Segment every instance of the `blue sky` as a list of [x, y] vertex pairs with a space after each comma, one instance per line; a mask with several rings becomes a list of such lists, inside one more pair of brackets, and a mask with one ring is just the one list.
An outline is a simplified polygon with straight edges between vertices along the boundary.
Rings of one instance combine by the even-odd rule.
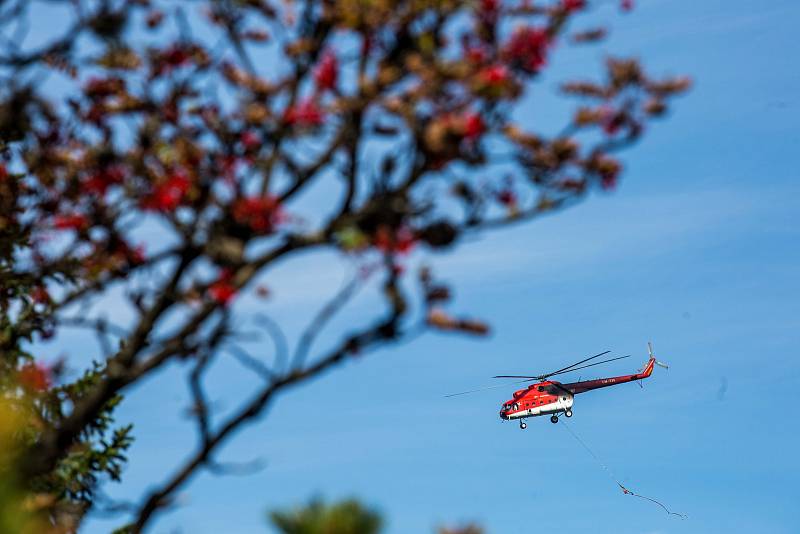
[[[262, 421], [240, 433], [218, 456], [219, 460], [263, 458], [265, 469], [245, 477], [200, 475], [180, 494], [179, 507], [159, 517], [152, 533], [267, 533], [266, 510], [301, 503], [318, 494], [330, 500], [354, 496], [380, 509], [388, 520], [387, 534], [431, 532], [436, 524], [475, 520], [493, 534], [545, 530], [650, 534], [800, 531], [796, 509], [800, 432], [793, 409], [799, 400], [797, 347], [800, 343], [800, 232], [796, 223], [800, 208], [796, 152], [800, 142], [800, 71], [795, 54], [800, 6], [795, 0], [747, 1], [641, 0], [633, 14], [622, 17], [608, 4], [595, 12], [611, 24], [610, 51], [641, 56], [652, 73], [689, 73], [696, 82], [691, 94], [677, 101], [673, 115], [652, 127], [642, 144], [626, 154], [626, 176], [617, 193], [596, 195], [580, 206], [536, 222], [464, 241], [453, 254], [435, 255], [430, 262], [456, 289], [456, 307], [492, 321], [493, 336], [483, 340], [428, 334], [413, 343], [373, 353], [281, 397]], [[542, 418], [530, 420], [527, 431], [499, 420], [496, 411], [514, 387], [446, 400], [444, 394], [489, 384], [492, 374], [544, 372], [606, 349], [634, 356], [585, 377], [632, 372], [645, 361], [648, 339], [671, 369], [657, 369], [644, 386], [626, 385], [577, 396], [571, 426], [629, 487], [691, 517], [685, 522], [669, 517], [651, 503], [624, 496], [596, 463], [564, 430]], [[136, 499], [149, 484], [160, 482], [194, 442], [181, 413], [188, 399], [177, 367], [129, 393], [118, 420], [136, 423], [136, 439], [122, 485], [108, 488], [115, 497]], [[314, 265], [286, 263], [269, 275], [276, 294], [270, 312], [293, 334], [307, 317], [309, 307], [332, 293], [349, 271], [332, 255]], [[565, 49], [557, 50], [550, 73], [521, 112], [546, 127], [564, 112], [553, 98], [558, 81], [570, 76], [596, 74], [604, 53], [599, 48]], [[243, 388], [254, 382], [227, 366], [214, 376], [212, 387], [220, 409], [231, 409]], [[331, 330], [344, 328], [372, 302], [367, 294]], [[113, 523], [97, 518], [87, 523], [85, 533], [108, 532]]]

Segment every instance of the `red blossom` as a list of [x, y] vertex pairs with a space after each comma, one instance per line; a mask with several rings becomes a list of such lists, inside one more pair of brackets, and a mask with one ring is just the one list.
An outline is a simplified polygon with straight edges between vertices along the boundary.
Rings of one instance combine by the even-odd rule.
[[91, 123], [98, 124], [102, 124], [106, 117], [107, 111], [105, 107], [96, 103], [95, 103], [88, 110], [85, 115], [86, 120]]
[[217, 303], [227, 306], [236, 295], [238, 289], [232, 284], [233, 271], [229, 269], [223, 269], [220, 274], [217, 280], [208, 287], [208, 296]]
[[147, 27], [153, 29], [160, 25], [163, 20], [165, 15], [162, 11], [157, 10], [153, 10], [147, 14], [146, 21]]
[[622, 125], [624, 121], [622, 115], [615, 115], [609, 120], [603, 123], [603, 128], [604, 132], [608, 135], [614, 135], [619, 129]]
[[311, 99], [308, 99], [288, 108], [284, 115], [284, 120], [289, 126], [308, 127], [314, 127], [321, 126], [324, 122], [324, 111], [318, 106], [317, 102]]
[[187, 64], [191, 58], [191, 55], [187, 49], [180, 45], [175, 45], [164, 51], [161, 56], [161, 59], [166, 66], [173, 68]]
[[471, 141], [475, 140], [481, 136], [486, 130], [485, 124], [481, 115], [477, 113], [470, 113], [465, 117], [464, 136], [467, 139]]
[[51, 374], [50, 369], [39, 363], [27, 363], [20, 368], [18, 375], [18, 381], [25, 389], [31, 392], [41, 392], [46, 390], [50, 387], [51, 381]]
[[416, 244], [416, 237], [410, 229], [403, 227], [397, 233], [395, 241], [395, 251], [400, 254], [409, 254]]
[[378, 230], [373, 238], [373, 243], [377, 249], [386, 252], [391, 250], [392, 244], [392, 240], [391, 231], [387, 227], [382, 226]]
[[256, 288], [256, 295], [260, 298], [265, 298], [269, 297], [271, 292], [269, 288], [266, 286], [262, 284], [263, 285], [258, 285]]
[[86, 229], [89, 225], [89, 220], [85, 215], [76, 213], [70, 214], [61, 214], [53, 217], [53, 227], [60, 230], [81, 230]]
[[478, 13], [481, 20], [485, 23], [491, 25], [495, 24], [498, 18], [500, 5], [500, 0], [481, 0], [479, 6]]
[[183, 201], [192, 184], [186, 174], [182, 171], [175, 171], [163, 182], [156, 186], [152, 194], [142, 202], [143, 209], [166, 212], [175, 210]]
[[132, 248], [127, 242], [120, 240], [116, 243], [116, 247], [113, 252], [113, 256], [115, 256], [121, 260], [133, 266], [140, 265], [146, 261], [146, 257], [144, 245], [140, 244]]
[[182, 42], [165, 49], [158, 51], [153, 58], [153, 75], [159, 76], [170, 72], [178, 68], [185, 66], [194, 61], [195, 63], [200, 65], [204, 64], [207, 58], [205, 50], [200, 46], [186, 42]]
[[47, 304], [51, 302], [51, 298], [47, 290], [44, 286], [36, 286], [30, 291], [30, 296], [33, 301], [38, 304]]
[[233, 155], [224, 155], [218, 157], [217, 163], [221, 171], [221, 175], [226, 183], [233, 184], [236, 176], [237, 168], [239, 164], [239, 159]]
[[479, 64], [483, 63], [487, 60], [488, 54], [484, 47], [481, 46], [467, 45], [464, 50], [465, 59], [470, 62], [475, 64]]
[[372, 34], [365, 34], [362, 40], [360, 54], [365, 57], [368, 57], [373, 48], [374, 44], [374, 40]]
[[264, 42], [269, 41], [270, 37], [269, 33], [264, 30], [256, 29], [252, 29], [246, 31], [242, 34], [243, 38], [256, 42]]
[[83, 192], [100, 196], [104, 195], [109, 187], [123, 182], [126, 174], [125, 168], [120, 165], [112, 165], [95, 171], [84, 180], [81, 186]]
[[404, 255], [410, 253], [416, 243], [416, 237], [412, 231], [407, 227], [403, 227], [394, 232], [387, 226], [381, 226], [377, 231], [373, 239], [374, 247], [385, 253], [392, 253]]
[[617, 185], [618, 179], [618, 173], [610, 173], [602, 175], [601, 180], [601, 187], [605, 190], [609, 191], [615, 189]]
[[546, 30], [542, 28], [535, 28], [528, 26], [517, 28], [513, 33], [507, 44], [504, 47], [502, 53], [512, 64], [529, 73], [534, 73], [541, 69], [546, 63], [547, 53], [550, 43], [550, 38]]
[[261, 140], [258, 134], [251, 130], [247, 130], [240, 135], [240, 140], [245, 150], [250, 151], [257, 149], [261, 144]]
[[607, 135], [615, 135], [626, 122], [626, 116], [624, 112], [612, 108], [608, 106], [603, 106], [601, 109], [601, 122], [603, 130]]
[[510, 207], [517, 205], [517, 198], [516, 194], [513, 190], [509, 189], [504, 189], [497, 193], [497, 200], [505, 206]]
[[596, 171], [599, 175], [601, 180], [601, 187], [605, 190], [611, 190], [616, 187], [622, 167], [618, 161], [609, 157], [600, 157], [594, 164]]
[[497, 87], [502, 86], [510, 80], [510, 71], [505, 65], [499, 64], [495, 64], [481, 69], [478, 73], [478, 78], [484, 85]]
[[254, 231], [260, 233], [271, 233], [276, 225], [283, 219], [278, 198], [271, 196], [264, 197], [248, 197], [239, 199], [233, 203], [232, 212], [234, 220], [238, 223], [249, 227]]
[[334, 89], [337, 83], [338, 75], [338, 60], [336, 55], [331, 51], [326, 51], [323, 55], [314, 73], [314, 79], [318, 89], [323, 90], [327, 90]]
[[574, 191], [578, 192], [583, 191], [586, 185], [585, 182], [579, 179], [571, 178], [567, 177], [569, 178], [565, 178], [558, 183], [561, 189], [566, 190]]
[[146, 259], [145, 246], [140, 244], [133, 248], [129, 250], [129, 261], [135, 265], [144, 263]]
[[580, 10], [585, 8], [586, 4], [585, 0], [562, 0], [561, 4], [563, 9], [567, 12], [572, 12]]
[[124, 80], [118, 77], [100, 78], [89, 78], [84, 88], [84, 91], [87, 96], [94, 99], [98, 99], [117, 94], [123, 92], [125, 89], [125, 84]]

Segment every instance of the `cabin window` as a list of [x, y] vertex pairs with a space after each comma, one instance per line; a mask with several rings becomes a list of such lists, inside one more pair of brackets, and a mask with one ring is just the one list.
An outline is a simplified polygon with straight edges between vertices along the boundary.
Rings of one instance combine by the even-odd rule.
[[538, 386], [537, 389], [539, 392], [543, 391], [543, 387], [542, 386]]

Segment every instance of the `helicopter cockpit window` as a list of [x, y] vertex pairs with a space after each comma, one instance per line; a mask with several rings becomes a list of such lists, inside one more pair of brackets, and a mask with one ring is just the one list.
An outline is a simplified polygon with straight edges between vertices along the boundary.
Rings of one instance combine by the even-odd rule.
[[545, 389], [541, 386], [538, 386], [537, 389], [537, 391], [541, 392], [542, 391]]

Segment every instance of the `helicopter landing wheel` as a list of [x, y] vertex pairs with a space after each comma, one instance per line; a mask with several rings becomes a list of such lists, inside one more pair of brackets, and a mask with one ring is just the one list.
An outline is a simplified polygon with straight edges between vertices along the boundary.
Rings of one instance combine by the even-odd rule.
[[554, 424], [556, 424], [558, 421], [558, 416], [556, 415], [552, 415], [550, 419], [550, 421]]
[[523, 430], [527, 428], [527, 424], [525, 422], [521, 421], [519, 426], [521, 427], [519, 428]]
[[573, 413], [571, 409], [567, 409], [564, 415], [568, 418], [572, 417]]

